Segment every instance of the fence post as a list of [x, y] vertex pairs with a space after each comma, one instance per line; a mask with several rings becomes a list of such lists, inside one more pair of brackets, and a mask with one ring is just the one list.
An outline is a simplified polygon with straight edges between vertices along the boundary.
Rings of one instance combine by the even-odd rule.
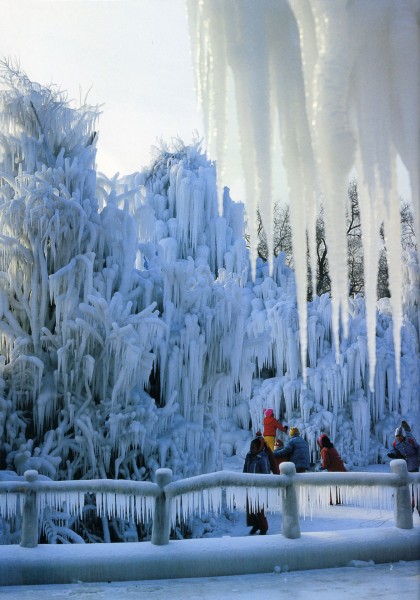
[[282, 496], [282, 533], [286, 538], [293, 539], [299, 538], [301, 535], [299, 520], [298, 500], [296, 490], [293, 479], [296, 474], [296, 469], [294, 464], [290, 462], [280, 463], [280, 474], [293, 478], [291, 484], [284, 488], [281, 488]]
[[[23, 502], [22, 517], [22, 533], [20, 547], [32, 548], [38, 546], [38, 520], [37, 505], [36, 492], [30, 490], [25, 493], [25, 497]], [[35, 470], [27, 470], [24, 474], [25, 480], [30, 483], [36, 481], [38, 478], [38, 472]]]
[[159, 496], [157, 496], [155, 504], [155, 510], [152, 529], [151, 543], [157, 545], [165, 545], [169, 544], [170, 526], [170, 511], [171, 499], [166, 497], [163, 488], [172, 481], [172, 470], [165, 468], [161, 468], [156, 471], [156, 483], [161, 487], [161, 492]]
[[394, 514], [395, 524], [397, 528], [408, 529], [413, 529], [412, 501], [408, 477], [407, 464], [405, 460], [399, 459], [390, 461], [390, 467], [393, 473], [399, 476], [402, 485], [395, 488], [394, 497]]

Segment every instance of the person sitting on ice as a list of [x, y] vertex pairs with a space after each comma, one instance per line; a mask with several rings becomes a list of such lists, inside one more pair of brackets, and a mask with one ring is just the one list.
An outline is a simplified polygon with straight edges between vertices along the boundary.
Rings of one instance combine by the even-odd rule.
[[[272, 470], [264, 439], [261, 435], [251, 440], [250, 449], [246, 456], [243, 471], [245, 473], [269, 474]], [[258, 510], [259, 507], [251, 508], [247, 499], [246, 512], [246, 519], [247, 525], [252, 527], [249, 535], [255, 535], [259, 530], [261, 535], [266, 535], [268, 528], [268, 523], [263, 509]]]
[[420, 450], [419, 445], [411, 432], [411, 429], [405, 421], [402, 421], [401, 426], [397, 427], [395, 433], [395, 438], [392, 451], [388, 453], [388, 457], [394, 459], [404, 459], [407, 464], [407, 470], [410, 472], [419, 472], [419, 454]]
[[317, 441], [319, 446], [321, 450], [321, 470], [327, 470], [331, 472], [346, 472], [346, 469], [342, 460], [339, 454], [335, 448], [329, 437], [324, 433], [319, 436]]
[[274, 413], [273, 409], [269, 408], [264, 410], [264, 419], [263, 423], [264, 427], [264, 433], [263, 431], [264, 438], [267, 444], [272, 451], [274, 450], [274, 446], [276, 434], [277, 429], [286, 433], [289, 427], [283, 425], [274, 417]]
[[303, 473], [310, 469], [310, 462], [309, 447], [306, 441], [300, 436], [300, 430], [296, 427], [290, 427], [289, 434], [290, 438], [286, 445], [282, 448], [274, 451], [274, 456], [280, 458], [285, 458], [295, 464], [297, 474], [298, 473]]

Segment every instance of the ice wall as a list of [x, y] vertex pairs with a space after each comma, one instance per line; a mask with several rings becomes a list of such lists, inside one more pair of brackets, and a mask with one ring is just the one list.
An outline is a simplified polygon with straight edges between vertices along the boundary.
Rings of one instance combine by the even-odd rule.
[[[416, 399], [419, 387], [417, 262], [414, 255], [404, 268], [404, 308], [406, 315], [402, 330], [403, 345], [401, 363], [404, 384], [398, 389], [392, 333], [392, 315], [385, 299], [379, 303], [380, 313], [375, 313], [377, 352], [380, 359], [375, 374], [375, 390], [371, 391], [365, 302], [362, 297], [349, 298], [349, 323], [347, 339], [341, 335], [337, 349], [333, 333], [333, 309], [329, 296], [325, 295], [308, 304], [307, 349], [306, 354], [307, 380], [303, 379], [295, 274], [286, 266], [283, 254], [276, 258], [272, 269], [259, 260], [252, 278], [242, 236], [244, 223], [241, 205], [232, 202], [225, 189], [222, 217], [218, 216], [214, 168], [195, 148], [182, 148], [181, 152], [162, 155], [137, 200], [134, 196], [132, 210], [140, 235], [144, 214], [155, 217], [156, 256], [151, 257], [149, 244], [139, 244], [141, 260], [150, 271], [153, 265], [163, 272], [162, 316], [170, 332], [165, 339], [159, 359], [161, 393], [166, 402], [175, 394], [183, 417], [206, 431], [204, 441], [197, 435], [198, 446], [189, 446], [188, 437], [179, 436], [176, 441], [195, 453], [201, 453], [203, 470], [214, 469], [218, 462], [211, 463], [222, 449], [224, 454], [243, 453], [250, 440], [246, 433], [250, 422], [254, 433], [262, 427], [263, 408], [271, 405], [284, 421], [299, 426], [310, 445], [313, 462], [318, 459], [316, 437], [325, 430], [336, 442], [349, 466], [384, 460], [395, 429], [394, 424], [403, 414], [414, 423], [417, 419]], [[198, 231], [190, 231], [196, 221], [185, 216], [185, 205], [192, 207], [192, 193], [206, 219], [197, 222]], [[161, 459], [172, 461], [173, 446], [167, 440]], [[191, 239], [201, 240], [194, 247]], [[207, 447], [212, 459], [207, 462]]]
[[[235, 171], [231, 158], [240, 147], [243, 171], [235, 177], [245, 180], [247, 212], [250, 224], [252, 260], [256, 255], [255, 209], [259, 207], [268, 241], [272, 240], [271, 223], [272, 208], [280, 193], [272, 185], [272, 174], [282, 165], [286, 173], [290, 201], [300, 326], [300, 346], [304, 378], [307, 346], [306, 279], [306, 233], [314, 267], [315, 249], [316, 197], [321, 194], [324, 208], [332, 287], [332, 327], [338, 363], [340, 322], [346, 335], [348, 327], [348, 287], [345, 225], [347, 181], [352, 168], [357, 167], [361, 191], [360, 200], [366, 282], [367, 329], [371, 390], [375, 379], [375, 307], [380, 225], [383, 220], [389, 243], [389, 262], [397, 383], [401, 381], [399, 364], [402, 317], [402, 291], [399, 225], [399, 202], [396, 184], [396, 166], [398, 153], [409, 172], [418, 238], [420, 231], [418, 167], [419, 163], [420, 37], [420, 2], [416, 0], [348, 0], [332, 1], [270, 0], [259, 3], [248, 0], [202, 0], [186, 0], [197, 79], [198, 96], [203, 110], [210, 155], [218, 164], [219, 190], [227, 183], [224, 175]], [[236, 113], [240, 134], [238, 141], [228, 134], [228, 122], [234, 119], [231, 106]], [[274, 153], [277, 139], [282, 155]]]

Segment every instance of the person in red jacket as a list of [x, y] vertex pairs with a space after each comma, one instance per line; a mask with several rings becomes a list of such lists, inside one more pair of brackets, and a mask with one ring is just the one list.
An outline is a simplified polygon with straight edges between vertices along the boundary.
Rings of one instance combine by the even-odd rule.
[[286, 433], [288, 429], [288, 427], [281, 424], [274, 416], [273, 409], [269, 408], [264, 410], [264, 419], [263, 423], [264, 427], [263, 435], [266, 442], [268, 446], [273, 452], [274, 446], [276, 434], [277, 429]]
[[[347, 471], [341, 458], [330, 439], [324, 432], [319, 437], [317, 441], [321, 451], [321, 470], [327, 470], [331, 472], [345, 472]], [[342, 504], [341, 496], [339, 488], [336, 487], [336, 505]], [[330, 487], [330, 505], [333, 505], [332, 495], [332, 491]]]
[[327, 470], [331, 472], [346, 472], [346, 469], [342, 460], [340, 456], [332, 443], [327, 435], [324, 433], [319, 436], [318, 440], [318, 444], [321, 450], [321, 470]]

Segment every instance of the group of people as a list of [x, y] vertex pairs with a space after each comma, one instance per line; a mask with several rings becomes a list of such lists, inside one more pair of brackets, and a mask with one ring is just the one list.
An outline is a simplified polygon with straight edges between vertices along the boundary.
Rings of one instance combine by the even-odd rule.
[[[284, 425], [275, 418], [273, 409], [269, 408], [264, 411], [263, 434], [259, 430], [252, 441], [244, 463], [243, 472], [265, 474], [279, 474], [279, 463], [286, 461], [294, 462], [297, 473], [304, 473], [310, 469], [310, 458], [309, 447], [297, 427]], [[395, 439], [392, 450], [387, 456], [391, 458], [402, 458], [406, 460], [408, 472], [419, 472], [420, 449], [406, 421], [402, 421], [395, 433]], [[322, 433], [317, 440], [320, 449], [321, 461], [320, 470], [326, 470], [332, 472], [347, 472], [342, 459], [327, 434]], [[250, 535], [254, 535], [259, 531], [261, 535], [265, 535], [268, 529], [268, 524], [263, 510], [254, 513], [247, 505], [247, 526], [251, 526]], [[290, 435], [286, 444], [276, 437], [277, 429]], [[335, 500], [337, 504], [341, 503], [338, 494]], [[331, 497], [329, 502], [333, 503]]]
[[[300, 434], [298, 427], [283, 425], [275, 418], [273, 409], [269, 408], [264, 411], [263, 432], [258, 431], [255, 438], [251, 441], [250, 449], [246, 456], [243, 471], [247, 473], [272, 474], [279, 474], [279, 463], [286, 461], [293, 462], [297, 473], [304, 473], [310, 469], [310, 456], [308, 444]], [[333, 444], [327, 435], [323, 432], [318, 439], [321, 452], [321, 470], [336, 471], [346, 471], [344, 464]], [[260, 531], [260, 535], [265, 535], [268, 529], [268, 525], [264, 510], [253, 512], [247, 505], [247, 526], [251, 526], [250, 536]], [[289, 435], [289, 440], [285, 445], [276, 437], [277, 429]]]

